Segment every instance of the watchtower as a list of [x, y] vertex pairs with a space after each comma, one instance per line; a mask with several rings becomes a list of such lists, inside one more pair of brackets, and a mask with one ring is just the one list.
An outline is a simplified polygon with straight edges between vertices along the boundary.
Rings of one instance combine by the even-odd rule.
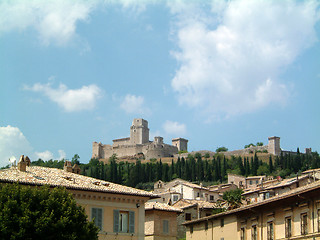
[[134, 119], [131, 127], [130, 128], [130, 142], [133, 144], [144, 144], [149, 142], [149, 133], [148, 122], [145, 120], [141, 118], [136, 118], [138, 119]]
[[274, 137], [269, 137], [268, 140], [269, 140], [268, 147], [268, 153], [279, 156], [281, 154], [280, 141], [280, 137], [272, 136]]
[[188, 140], [183, 138], [176, 138], [172, 139], [172, 145], [177, 147], [178, 149], [178, 151], [187, 151], [187, 146]]

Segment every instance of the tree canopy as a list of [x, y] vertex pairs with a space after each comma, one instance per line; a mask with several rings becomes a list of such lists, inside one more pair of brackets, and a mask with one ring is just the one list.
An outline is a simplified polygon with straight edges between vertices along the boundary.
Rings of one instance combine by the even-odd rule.
[[97, 240], [97, 236], [98, 230], [94, 223], [88, 221], [84, 210], [81, 206], [77, 205], [75, 200], [72, 195], [62, 188], [36, 187], [22, 186], [18, 184], [8, 184], [4, 185], [0, 185], [0, 239], [15, 240], [29, 240], [34, 239], [53, 240], [57, 239], [68, 240], [82, 239]]
[[227, 152], [228, 150], [229, 149], [223, 146], [222, 147], [218, 147], [216, 150], [217, 154], [219, 152]]
[[227, 201], [229, 205], [229, 209], [234, 209], [240, 207], [242, 203], [243, 198], [244, 200], [243, 194], [242, 196], [243, 190], [241, 189], [234, 189], [236, 190], [232, 190], [224, 192], [223, 197], [223, 199]]

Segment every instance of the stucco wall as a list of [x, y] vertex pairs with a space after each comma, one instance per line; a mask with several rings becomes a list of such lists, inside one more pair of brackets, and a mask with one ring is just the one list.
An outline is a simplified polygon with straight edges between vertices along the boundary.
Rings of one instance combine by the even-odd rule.
[[[186, 240], [196, 239], [207, 240], [236, 239], [240, 239], [241, 228], [244, 228], [245, 235], [245, 239], [251, 239], [252, 229], [253, 224], [257, 226], [257, 240], [267, 239], [267, 225], [272, 222], [274, 229], [274, 239], [289, 239], [285, 238], [285, 217], [291, 217], [292, 223], [292, 236], [290, 239], [320, 239], [319, 224], [318, 219], [320, 219], [320, 196], [315, 191], [311, 197], [300, 196], [297, 200], [293, 199], [274, 203], [271, 205], [265, 205], [260, 208], [223, 216], [208, 221], [208, 229], [205, 231], [205, 221], [193, 224], [193, 233], [190, 232], [192, 226], [188, 225], [186, 235]], [[301, 236], [301, 214], [307, 214], [307, 234]], [[224, 227], [221, 227], [221, 219], [224, 219]]]
[[[164, 211], [154, 210], [147, 210], [146, 213], [146, 222], [145, 226], [146, 230], [146, 237], [148, 237], [148, 239], [161, 240], [166, 240], [164, 239], [172, 240], [176, 240], [177, 238], [177, 213], [175, 212]], [[163, 220], [167, 220], [169, 224], [169, 232], [164, 234], [163, 230]], [[150, 235], [152, 236], [147, 236]]]
[[[82, 191], [71, 191], [76, 199], [77, 203], [85, 208], [85, 211], [88, 216], [89, 220], [91, 220], [91, 214], [92, 208], [103, 208], [103, 222], [102, 229], [99, 234], [99, 239], [104, 239], [108, 240], [110, 239], [127, 240], [131, 239], [138, 240], [144, 240], [144, 227], [145, 217], [144, 202], [148, 199], [146, 198], [113, 194], [106, 194], [90, 192], [83, 193]], [[133, 234], [129, 233], [115, 233], [113, 227], [114, 227], [113, 218], [113, 210], [131, 211], [135, 212], [135, 231]], [[140, 204], [138, 209], [136, 204], [139, 200]]]

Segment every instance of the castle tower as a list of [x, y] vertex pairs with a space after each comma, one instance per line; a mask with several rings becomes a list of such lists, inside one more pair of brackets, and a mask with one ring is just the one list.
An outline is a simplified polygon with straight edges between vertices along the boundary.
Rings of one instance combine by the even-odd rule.
[[144, 144], [149, 142], [149, 133], [148, 122], [145, 120], [141, 118], [136, 118], [138, 119], [134, 119], [131, 127], [130, 128], [130, 142], [133, 144]]
[[177, 147], [178, 149], [178, 151], [187, 151], [187, 146], [188, 140], [183, 138], [176, 138], [172, 139], [172, 145]]
[[271, 154], [279, 156], [281, 154], [280, 141], [280, 137], [272, 136], [274, 137], [269, 137], [268, 140], [269, 140], [268, 147], [268, 153]]
[[157, 136], [155, 137], [154, 138], [154, 143], [159, 144], [163, 144], [163, 137]]

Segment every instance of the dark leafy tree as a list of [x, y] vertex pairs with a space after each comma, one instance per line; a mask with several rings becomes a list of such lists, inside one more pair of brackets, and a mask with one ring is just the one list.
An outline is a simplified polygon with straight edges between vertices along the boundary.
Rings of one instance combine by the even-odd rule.
[[228, 150], [229, 149], [223, 146], [222, 147], [218, 147], [216, 150], [217, 153], [222, 152], [227, 152]]
[[41, 188], [23, 186], [16, 184], [0, 185], [0, 239], [29, 240], [35, 239], [52, 240], [56, 239], [67, 240], [72, 240], [76, 239], [85, 240], [97, 240], [98, 229], [93, 222], [88, 222], [87, 217], [83, 208], [77, 204], [73, 197], [66, 190], [59, 188], [49, 189], [49, 187], [39, 187]]
[[80, 156], [77, 154], [75, 154], [71, 161], [71, 164], [74, 165], [75, 164], [80, 165], [80, 160], [79, 162]]
[[272, 173], [274, 169], [273, 164], [272, 158], [270, 154], [269, 159], [269, 172]]
[[236, 190], [232, 190], [224, 192], [223, 197], [224, 200], [228, 202], [229, 208], [228, 206], [229, 211], [230, 209], [234, 209], [240, 207], [244, 198], [243, 194], [242, 196], [243, 190], [241, 189], [234, 189]]

